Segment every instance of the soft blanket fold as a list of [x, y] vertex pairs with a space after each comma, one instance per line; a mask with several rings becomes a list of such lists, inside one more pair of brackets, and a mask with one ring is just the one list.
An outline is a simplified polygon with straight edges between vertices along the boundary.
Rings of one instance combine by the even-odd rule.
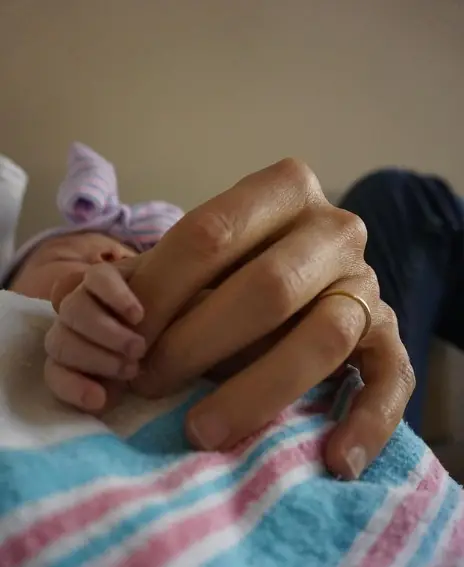
[[0, 292], [0, 566], [5, 567], [86, 567], [229, 566], [285, 567], [298, 566], [415, 567], [464, 565], [464, 502], [462, 490], [447, 474], [429, 449], [402, 423], [382, 454], [358, 482], [338, 482], [325, 471], [321, 456], [325, 440], [333, 425], [327, 414], [333, 398], [333, 385], [329, 381], [297, 402], [266, 429], [227, 453], [198, 453], [190, 450], [183, 432], [183, 418], [188, 408], [210, 389], [207, 384], [174, 399], [158, 402], [130, 398], [100, 421], [55, 403], [42, 384], [43, 336], [54, 315], [48, 303], [22, 298], [9, 292]]

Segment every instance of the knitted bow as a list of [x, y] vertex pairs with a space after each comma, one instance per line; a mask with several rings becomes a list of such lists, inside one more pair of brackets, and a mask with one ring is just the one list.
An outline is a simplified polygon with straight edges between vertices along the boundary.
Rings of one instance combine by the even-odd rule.
[[69, 225], [75, 228], [105, 231], [122, 241], [130, 244], [141, 252], [150, 248], [183, 216], [183, 211], [174, 205], [161, 201], [150, 201], [131, 206], [120, 203], [114, 166], [92, 149], [81, 143], [76, 142], [72, 144], [69, 154], [67, 174], [58, 191], [57, 204], [59, 210]]

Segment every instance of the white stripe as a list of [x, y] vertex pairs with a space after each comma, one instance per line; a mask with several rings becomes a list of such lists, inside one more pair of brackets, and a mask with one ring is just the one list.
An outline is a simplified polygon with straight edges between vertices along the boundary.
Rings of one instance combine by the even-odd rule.
[[[0, 519], [0, 544], [4, 542], [8, 537], [26, 529], [33, 524], [49, 515], [72, 506], [81, 501], [99, 494], [103, 490], [109, 488], [118, 488], [148, 485], [159, 477], [178, 467], [180, 463], [179, 460], [165, 468], [135, 477], [126, 475], [100, 477], [96, 480], [70, 489], [63, 492], [59, 492], [14, 509]], [[133, 411], [121, 408], [121, 413], [110, 414], [106, 419], [114, 429], [118, 429], [118, 421], [127, 417], [126, 411]], [[171, 404], [166, 404], [162, 409], [158, 417], [174, 409]], [[145, 412], [140, 412], [140, 419], [144, 420], [147, 416]], [[106, 428], [98, 433], [110, 433]], [[153, 418], [153, 406], [151, 411], [150, 422]], [[179, 404], [179, 400], [176, 396], [175, 405]], [[180, 462], [185, 463], [186, 457]]]
[[387, 526], [390, 521], [397, 507], [407, 495], [416, 490], [430, 464], [435, 457], [430, 450], [427, 450], [416, 468], [410, 472], [404, 484], [390, 488], [383, 502], [370, 519], [362, 532], [356, 538], [351, 547], [344, 557], [341, 563], [342, 567], [358, 567], [365, 556], [367, 550], [369, 550]]
[[458, 567], [464, 565], [463, 558], [458, 564], [457, 559], [452, 559], [452, 563], [446, 562], [445, 561], [452, 539], [455, 526], [461, 519], [464, 513], [464, 497], [461, 491], [459, 495], [459, 502], [448, 521], [446, 529], [442, 531], [441, 537], [437, 543], [436, 548], [437, 555], [434, 561], [431, 565], [431, 567]]
[[165, 567], [192, 567], [201, 565], [206, 561], [235, 545], [242, 539], [247, 536], [262, 518], [266, 511], [271, 507], [287, 492], [292, 488], [308, 480], [309, 477], [323, 471], [323, 467], [320, 463], [309, 471], [307, 465], [301, 465], [291, 470], [279, 479], [277, 483], [270, 485], [259, 501], [253, 503], [239, 521], [218, 532], [213, 533], [192, 546], [174, 560], [167, 563]]
[[[28, 563], [26, 567], [38, 566], [50, 563], [61, 556], [71, 552], [86, 541], [99, 534], [106, 532], [126, 518], [136, 513], [147, 506], [161, 504], [168, 498], [173, 501], [186, 491], [201, 484], [214, 481], [222, 475], [238, 468], [255, 449], [266, 440], [282, 430], [282, 425], [277, 425], [270, 428], [265, 435], [260, 437], [242, 453], [238, 455], [232, 466], [227, 461], [200, 471], [187, 479], [179, 486], [170, 490], [157, 491], [153, 496], [143, 495], [120, 505], [116, 505], [107, 512], [102, 514], [98, 520], [89, 524], [85, 527], [62, 537], [52, 544], [46, 547]], [[183, 467], [190, 461], [196, 461], [199, 457], [198, 453], [191, 453], [189, 457], [183, 459], [160, 472], [154, 473], [136, 482], [127, 481], [118, 487], [140, 488], [146, 486], [171, 474], [177, 469]], [[294, 427], [307, 421], [307, 416], [298, 416], [285, 422], [285, 427]], [[293, 438], [300, 440], [313, 437], [318, 431], [305, 432]], [[82, 499], [80, 493], [74, 497], [72, 505], [77, 505]], [[274, 449], [270, 449], [264, 457], [280, 449], [282, 444], [278, 444]], [[185, 513], [181, 508], [174, 516], [181, 516]], [[100, 489], [104, 490], [106, 486], [104, 481], [99, 483]], [[94, 496], [99, 496], [96, 490]]]
[[428, 505], [424, 515], [420, 517], [414, 530], [409, 537], [407, 542], [403, 549], [395, 556], [395, 561], [394, 565], [402, 566], [407, 564], [416, 554], [429, 527], [431, 521], [437, 516], [446, 497], [448, 489], [450, 485], [450, 479], [448, 474], [444, 471], [444, 477], [441, 482], [441, 486]]
[[[172, 525], [181, 520], [183, 521], [194, 517], [203, 512], [211, 509], [232, 498], [235, 493], [255, 475], [258, 470], [266, 466], [269, 461], [283, 450], [294, 447], [301, 443], [322, 435], [332, 427], [324, 424], [320, 429], [305, 432], [284, 440], [262, 458], [256, 461], [239, 483], [226, 489], [212, 493], [199, 502], [182, 509], [168, 512], [160, 519], [155, 520], [139, 531], [133, 536], [128, 538], [104, 556], [96, 559], [94, 562], [86, 564], [86, 567], [111, 567], [114, 563], [130, 557], [131, 553], [136, 551], [151, 538], [159, 533], [169, 529]], [[322, 470], [323, 466], [320, 462], [313, 462], [304, 464], [305, 478], [307, 478], [309, 470], [314, 474]], [[152, 503], [145, 501], [144, 505]]]

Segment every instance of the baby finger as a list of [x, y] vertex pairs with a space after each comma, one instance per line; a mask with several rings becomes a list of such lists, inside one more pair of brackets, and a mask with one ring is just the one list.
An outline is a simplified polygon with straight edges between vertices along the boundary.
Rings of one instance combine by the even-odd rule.
[[122, 354], [134, 361], [142, 358], [145, 353], [145, 339], [134, 331], [121, 323], [116, 317], [111, 315], [106, 309], [81, 286], [62, 301], [59, 314], [59, 318], [67, 327], [96, 345], [115, 353]]
[[102, 385], [80, 373], [66, 368], [56, 363], [48, 356], [45, 364], [44, 375], [45, 382], [57, 399], [85, 411], [94, 412], [100, 410], [105, 406], [107, 397], [105, 389]]
[[109, 351], [94, 345], [59, 321], [55, 321], [52, 327], [47, 333], [45, 341], [45, 348], [47, 353], [56, 363], [87, 374], [123, 380], [131, 380], [138, 374], [139, 366], [137, 362], [128, 360]]
[[143, 307], [124, 279], [122, 275], [115, 266], [107, 263], [103, 263], [92, 266], [86, 273], [84, 279], [84, 287], [101, 302], [107, 307], [116, 313], [126, 322], [131, 325], [136, 325], [140, 323], [143, 318], [144, 312]]

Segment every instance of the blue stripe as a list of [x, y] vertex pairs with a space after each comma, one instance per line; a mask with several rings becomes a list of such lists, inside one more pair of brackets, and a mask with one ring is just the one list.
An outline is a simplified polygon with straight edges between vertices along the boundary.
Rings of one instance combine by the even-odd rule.
[[158, 521], [166, 514], [175, 510], [192, 507], [210, 495], [219, 493], [238, 485], [254, 465], [268, 453], [279, 446], [283, 440], [304, 432], [314, 431], [326, 423], [326, 417], [320, 414], [312, 416], [301, 424], [290, 427], [283, 426], [280, 430], [254, 448], [252, 452], [232, 471], [226, 472], [219, 477], [212, 481], [208, 481], [201, 485], [192, 487], [182, 492], [176, 497], [170, 498], [162, 503], [143, 506], [141, 510], [111, 528], [109, 532], [85, 541], [85, 545], [79, 549], [74, 549], [72, 553], [52, 564], [47, 563], [47, 567], [73, 567], [84, 565], [114, 547], [122, 544], [124, 540], [135, 534], [149, 524]]
[[[103, 478], [109, 474], [125, 477], [144, 474], [180, 461], [190, 447], [182, 431], [186, 411], [213, 388], [204, 384], [187, 402], [148, 424], [127, 440], [121, 440], [110, 434], [93, 435], [70, 440], [38, 450], [0, 451], [0, 516], [29, 501], [33, 501]], [[147, 507], [119, 525], [102, 539], [96, 538], [92, 545], [98, 548], [85, 547], [75, 552], [92, 556], [102, 553], [106, 546], [116, 544], [140, 530], [146, 523], [155, 521], [171, 509], [193, 504], [210, 492], [224, 489], [240, 479], [256, 458], [269, 448], [269, 443], [277, 443], [283, 438], [296, 433], [299, 429], [286, 428], [281, 435], [262, 443], [240, 468], [210, 486], [198, 487], [183, 494], [173, 502]], [[312, 401], [328, 394], [334, 387], [328, 382], [304, 395], [307, 401]], [[326, 417], [320, 415], [309, 417], [302, 430], [314, 428], [318, 422], [323, 422]], [[66, 559], [78, 566], [80, 559], [73, 555]]]
[[[127, 439], [120, 439], [111, 433], [88, 435], [38, 449], [16, 450], [0, 450], [0, 517], [27, 502], [34, 502], [56, 493], [63, 492], [107, 476], [109, 471], [114, 475], [125, 477], [138, 476], [157, 468], [161, 469], [177, 461], [191, 448], [184, 434], [184, 422], [187, 411], [214, 388], [210, 383], [203, 382], [187, 401], [165, 414], [153, 420]], [[329, 392], [329, 385], [325, 384], [308, 392], [304, 397], [309, 402]]]
[[272, 567], [309, 565], [313, 567], [330, 567], [338, 565], [375, 512], [383, 504], [389, 489], [404, 484], [410, 471], [416, 467], [424, 453], [426, 447], [403, 423], [375, 464], [356, 482], [337, 481], [332, 478], [315, 478], [294, 488], [283, 495], [275, 505], [265, 513], [262, 519], [247, 537], [233, 547], [206, 563], [207, 567], [234, 567], [238, 565]]
[[414, 556], [406, 567], [421, 567], [427, 564], [433, 559], [437, 550], [440, 538], [447, 526], [452, 514], [458, 503], [462, 488], [454, 481], [450, 479], [450, 483], [447, 490], [444, 500], [437, 514], [428, 527], [423, 537], [420, 545]]
[[326, 567], [338, 565], [356, 537], [366, 525], [374, 512], [382, 505], [388, 492], [386, 485], [373, 485], [359, 482], [345, 483], [340, 488], [340, 483], [332, 479], [317, 478], [306, 483], [300, 484], [283, 495], [276, 504], [267, 511], [257, 526], [240, 543], [205, 563], [205, 567], [235, 567], [239, 565], [267, 567], [289, 567], [294, 566]]
[[190, 446], [185, 436], [183, 426], [186, 413], [206, 392], [203, 388], [190, 397], [188, 401], [149, 423], [128, 439], [120, 439], [111, 433], [85, 436], [77, 439], [68, 440], [56, 445], [35, 450], [0, 450], [0, 517], [26, 502], [37, 501], [47, 496], [74, 488], [107, 476], [108, 474], [128, 477], [146, 474], [147, 472], [165, 467], [185, 456]]

